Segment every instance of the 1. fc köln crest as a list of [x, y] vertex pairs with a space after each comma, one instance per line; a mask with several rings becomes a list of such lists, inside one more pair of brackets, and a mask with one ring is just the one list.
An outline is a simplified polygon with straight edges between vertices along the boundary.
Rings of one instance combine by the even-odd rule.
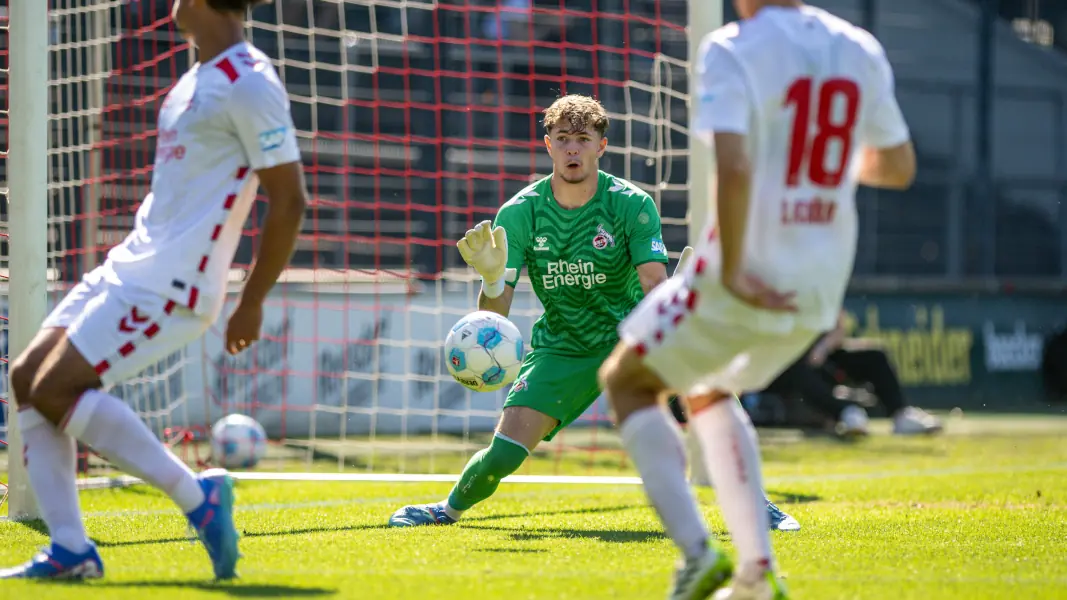
[[593, 247], [598, 250], [602, 250], [609, 246], [614, 247], [615, 243], [614, 237], [605, 229], [603, 225], [598, 225], [597, 232], [592, 241]]

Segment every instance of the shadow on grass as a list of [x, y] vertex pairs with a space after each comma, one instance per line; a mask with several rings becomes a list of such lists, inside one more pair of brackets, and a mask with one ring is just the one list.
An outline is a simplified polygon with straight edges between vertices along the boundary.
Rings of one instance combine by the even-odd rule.
[[85, 590], [111, 588], [117, 589], [160, 588], [193, 589], [202, 591], [215, 592], [237, 598], [257, 598], [274, 597], [299, 598], [336, 595], [338, 590], [321, 588], [266, 584], [243, 584], [239, 582], [169, 581], [146, 581], [121, 582], [101, 581], [85, 582], [67, 581], [42, 582], [43, 585], [85, 586]]
[[816, 502], [822, 499], [821, 496], [810, 494], [789, 493], [783, 492], [776, 492], [769, 489], [765, 491], [770, 499], [777, 504], [800, 504]]
[[[241, 538], [251, 538], [272, 537], [332, 532], [347, 532], [388, 529], [388, 525], [382, 524], [361, 524], [363, 525], [339, 526], [303, 527], [276, 531], [242, 532]], [[159, 539], [118, 541], [94, 540], [99, 548], [120, 547], [188, 542], [195, 541], [190, 537], [173, 537]]]
[[666, 536], [660, 531], [613, 529], [586, 529], [567, 527], [556, 529], [549, 529], [533, 530], [521, 527], [510, 527], [467, 525], [463, 529], [470, 529], [505, 533], [514, 541], [536, 541], [566, 538], [575, 538], [594, 539], [606, 542], [619, 543], [639, 543], [662, 539]]
[[549, 551], [545, 549], [524, 548], [518, 547], [509, 547], [507, 548], [484, 548], [476, 549], [475, 552], [498, 553], [532, 554], [537, 553], [546, 553]]
[[469, 517], [465, 517], [462, 522], [465, 523], [476, 523], [499, 520], [537, 516], [592, 514], [597, 514], [646, 508], [645, 504], [630, 504], [626, 505], [588, 507], [569, 509], [565, 509], [546, 511], [531, 511], [518, 513], [496, 514]]
[[[485, 524], [500, 520], [535, 516], [600, 514], [647, 508], [642, 504], [579, 508], [549, 511], [535, 511], [477, 516], [464, 519], [461, 527], [467, 529], [494, 530], [510, 534], [515, 540], [536, 540], [554, 538], [581, 537], [621, 543], [645, 541], [664, 538], [662, 532], [642, 531], [579, 529], [571, 528], [531, 529], [527, 527], [497, 527]], [[353, 525], [303, 527], [274, 531], [245, 531], [241, 533], [243, 538], [273, 537], [321, 533], [371, 531], [389, 529], [387, 524], [357, 524]], [[93, 539], [99, 548], [108, 548], [191, 542], [192, 538], [185, 536], [177, 536], [168, 538], [114, 541]], [[21, 524], [47, 536], [49, 532], [43, 521], [22, 521]], [[152, 583], [144, 582], [146, 586]]]
[[44, 521], [37, 519], [32, 520], [23, 520], [11, 521], [17, 524], [32, 530], [45, 536], [49, 536], [49, 531]]
[[514, 541], [533, 541], [577, 537], [617, 543], [645, 542], [664, 538], [663, 533], [658, 531], [616, 529], [588, 529], [563, 526], [558, 528], [553, 527], [533, 529], [520, 525], [513, 527], [507, 527], [489, 524], [495, 521], [512, 518], [519, 518], [533, 516], [600, 514], [646, 508], [645, 505], [626, 505], [593, 507], [548, 511], [534, 511], [523, 513], [489, 515], [464, 519], [462, 528], [467, 529], [505, 533]]

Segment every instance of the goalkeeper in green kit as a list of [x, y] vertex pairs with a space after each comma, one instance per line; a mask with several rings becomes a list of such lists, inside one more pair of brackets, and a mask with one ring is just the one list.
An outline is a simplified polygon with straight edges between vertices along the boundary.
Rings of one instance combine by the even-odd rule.
[[[465, 511], [494, 494], [501, 480], [517, 470], [541, 440], [547, 441], [585, 412], [600, 395], [597, 371], [618, 342], [617, 327], [649, 290], [667, 279], [667, 251], [662, 240], [660, 218], [652, 198], [631, 183], [598, 170], [599, 160], [607, 148], [608, 115], [597, 100], [576, 94], [558, 98], [544, 113], [545, 143], [553, 162], [553, 174], [526, 187], [499, 209], [494, 227], [484, 220], [457, 242], [462, 258], [484, 278], [478, 308], [508, 316], [520, 272], [524, 265], [544, 311], [533, 326], [531, 348], [509, 393], [491, 444], [472, 457], [447, 499], [438, 503], [402, 507], [389, 519], [390, 526], [411, 526], [456, 523]], [[799, 524], [767, 500], [772, 529], [796, 530]], [[683, 264], [692, 249], [686, 248], [678, 265]]]

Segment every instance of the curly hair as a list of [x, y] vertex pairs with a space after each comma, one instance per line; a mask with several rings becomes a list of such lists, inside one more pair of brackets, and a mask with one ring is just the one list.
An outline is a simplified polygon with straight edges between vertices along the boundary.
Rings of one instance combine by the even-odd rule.
[[606, 111], [601, 103], [592, 97], [576, 94], [569, 94], [559, 98], [550, 105], [544, 112], [543, 124], [546, 132], [551, 133], [554, 128], [558, 128], [562, 131], [571, 132], [576, 132], [591, 128], [595, 130], [603, 138], [609, 126], [609, 119]]
[[270, 3], [272, 0], [207, 0], [208, 6], [213, 9], [220, 12], [234, 12], [243, 14], [250, 9], [254, 8], [259, 5]]

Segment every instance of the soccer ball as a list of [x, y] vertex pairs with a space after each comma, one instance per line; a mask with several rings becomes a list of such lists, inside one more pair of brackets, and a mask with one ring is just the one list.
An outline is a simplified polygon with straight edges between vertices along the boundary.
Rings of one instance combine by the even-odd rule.
[[484, 392], [496, 391], [514, 382], [519, 372], [524, 356], [524, 343], [521, 332], [509, 319], [490, 311], [476, 311], [465, 316], [454, 325], [446, 338], [445, 345], [447, 368], [455, 380], [473, 391]]
[[250, 468], [256, 465], [266, 452], [267, 446], [267, 438], [263, 427], [253, 418], [239, 414], [230, 414], [215, 423], [211, 431], [211, 440], [212, 454], [219, 465], [226, 468]]

